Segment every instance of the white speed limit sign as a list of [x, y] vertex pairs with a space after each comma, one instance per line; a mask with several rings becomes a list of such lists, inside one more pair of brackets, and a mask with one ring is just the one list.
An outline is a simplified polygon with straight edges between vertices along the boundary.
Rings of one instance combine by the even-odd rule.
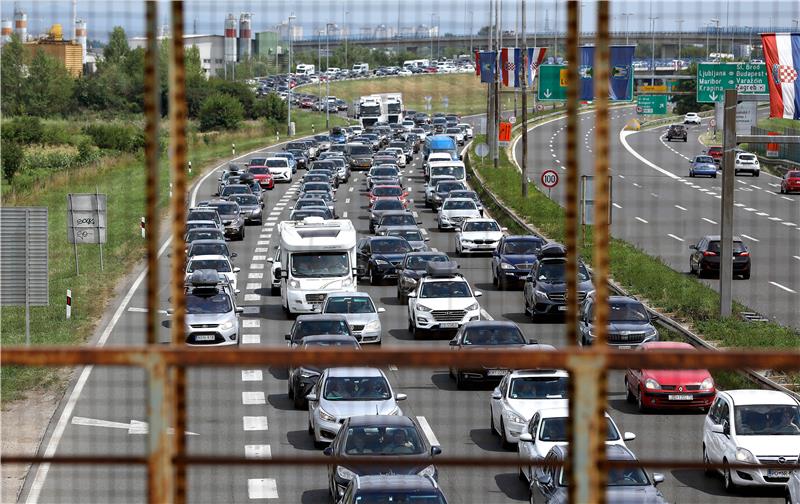
[[542, 185], [549, 189], [553, 188], [558, 184], [559, 178], [558, 173], [553, 170], [546, 170], [541, 174], [541, 179]]

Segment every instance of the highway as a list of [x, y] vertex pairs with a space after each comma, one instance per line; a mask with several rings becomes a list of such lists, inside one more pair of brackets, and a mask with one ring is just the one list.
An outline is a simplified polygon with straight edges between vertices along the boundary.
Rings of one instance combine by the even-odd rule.
[[[294, 410], [286, 394], [286, 375], [282, 369], [194, 369], [188, 373], [188, 449], [190, 453], [257, 456], [310, 454], [316, 451], [307, 430], [307, 412]], [[43, 443], [43, 450], [50, 455], [101, 454], [146, 454], [146, 382], [143, 372], [121, 368], [86, 369], [68, 392]], [[405, 413], [431, 426], [428, 434], [448, 455], [497, 456], [514, 457], [489, 430], [489, 385], [459, 392], [445, 369], [405, 369], [392, 366], [386, 370], [394, 388], [410, 397], [401, 405]], [[267, 258], [277, 243], [276, 224], [287, 217], [300, 182], [298, 177], [292, 184], [279, 184], [268, 193], [264, 226], [248, 226], [246, 240], [229, 244], [238, 255], [240, 303], [244, 305], [242, 350], [256, 346], [282, 346], [291, 324], [280, 307], [280, 298], [269, 294]], [[700, 218], [713, 205], [688, 186], [644, 170], [636, 160], [614, 148], [615, 174], [627, 176], [615, 185], [615, 199], [623, 208], [615, 214], [615, 233], [624, 237], [636, 234], [636, 242], [646, 246], [651, 239], [678, 260], [688, 244], [691, 232], [706, 232], [674, 214], [663, 213], [664, 222], [687, 222], [671, 231], [687, 240], [677, 245], [658, 237], [665, 232], [649, 191], [660, 195], [657, 200], [687, 206], [687, 214]], [[262, 468], [239, 466], [189, 469], [189, 502], [260, 502], [315, 503], [328, 502], [326, 473], [323, 468], [302, 467]], [[22, 502], [144, 502], [146, 474], [143, 467], [70, 467], [33, 468], [22, 494]], [[641, 414], [625, 402], [621, 372], [613, 372], [609, 378], [610, 412], [622, 431], [633, 431], [638, 437], [628, 445], [641, 458], [680, 458], [700, 461], [702, 414], [690, 412]], [[485, 295], [479, 299], [487, 317], [517, 322], [528, 337], [559, 346], [565, 345], [563, 324], [556, 321], [534, 324], [524, 315], [521, 291], [498, 291], [492, 288], [488, 257], [457, 258], [467, 279]], [[488, 503], [527, 502], [527, 487], [517, 479], [516, 470], [489, 468], [466, 469], [441, 468], [439, 481], [451, 503]], [[706, 478], [701, 471], [666, 471], [666, 481], [659, 487], [670, 502], [779, 502], [780, 495], [746, 492], [735, 497], [723, 493], [721, 480]], [[144, 286], [138, 273], [106, 318], [103, 344], [144, 344]], [[407, 330], [407, 308], [396, 301], [394, 285], [375, 286], [359, 285], [387, 310], [382, 314], [384, 347], [446, 347], [447, 339], [414, 342]], [[430, 247], [455, 255], [453, 233], [436, 231], [435, 213], [424, 208], [419, 156], [405, 170], [405, 183], [414, 189], [415, 209], [431, 238]], [[360, 235], [368, 235], [364, 173], [357, 172], [337, 192], [337, 212], [353, 221]], [[559, 125], [558, 121], [538, 131], [534, 151], [537, 165], [554, 164], [544, 144]], [[680, 158], [661, 145], [655, 133], [640, 133], [628, 139], [638, 147], [650, 140], [656, 142], [656, 151], [647, 151], [655, 163], [666, 163], [660, 156]], [[199, 201], [215, 192], [216, 170], [199, 182], [192, 201]], [[162, 281], [161, 303], [164, 310], [168, 307], [168, 251], [164, 249], [160, 270]], [[654, 225], [639, 228], [632, 220], [635, 214]], [[163, 314], [162, 339], [168, 339], [168, 318]], [[623, 112], [614, 121], [615, 132], [626, 119]], [[737, 282], [737, 296], [749, 287], [747, 282]], [[765, 277], [758, 266], [750, 283]], [[762, 198], [762, 191], [740, 195]], [[761, 177], [755, 185], [770, 181]], [[762, 231], [765, 243], [771, 237]]]
[[[636, 116], [632, 107], [611, 110], [611, 136], [610, 163], [613, 180], [612, 235], [639, 246], [649, 254], [660, 258], [675, 270], [688, 273], [689, 246], [708, 234], [719, 234], [721, 189], [722, 178], [688, 178], [689, 161], [705, 149], [697, 138], [708, 126], [688, 125], [688, 142], [667, 142], [663, 137], [665, 126], [634, 132], [622, 131], [627, 121]], [[734, 233], [742, 238], [751, 251], [752, 275], [749, 280], [736, 279], [733, 283], [733, 298], [764, 316], [786, 325], [800, 327], [800, 315], [797, 310], [800, 300], [800, 196], [779, 194], [780, 179], [761, 170], [761, 177], [736, 176], [735, 184]], [[530, 137], [528, 162], [530, 177], [538, 186], [543, 169], [555, 169], [562, 175], [560, 184], [552, 192], [552, 198], [564, 204], [566, 122], [559, 118], [534, 128]], [[593, 111], [581, 115], [579, 134], [581, 174], [591, 176], [594, 160]], [[718, 279], [701, 280], [718, 291]], [[521, 162], [521, 141], [515, 145], [516, 160]]]

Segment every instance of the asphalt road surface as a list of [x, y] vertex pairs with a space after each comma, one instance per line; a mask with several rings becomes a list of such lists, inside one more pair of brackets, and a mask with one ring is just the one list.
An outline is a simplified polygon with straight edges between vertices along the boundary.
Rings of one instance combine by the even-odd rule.
[[[192, 369], [188, 375], [188, 448], [191, 453], [258, 456], [312, 454], [315, 450], [307, 428], [307, 413], [294, 410], [286, 394], [286, 373], [279, 369], [203, 369]], [[143, 372], [121, 368], [95, 368], [84, 372], [66, 397], [42, 446], [50, 454], [145, 454], [146, 380]], [[409, 395], [402, 407], [405, 413], [425, 421], [446, 455], [517, 457], [513, 451], [505, 451], [489, 429], [489, 386], [458, 392], [446, 369], [405, 369], [392, 366], [386, 370], [395, 390]], [[239, 268], [240, 302], [245, 306], [243, 347], [281, 346], [292, 322], [283, 315], [279, 298], [269, 294], [267, 258], [277, 243], [276, 222], [288, 217], [300, 180], [278, 185], [268, 195], [265, 225], [248, 227], [245, 241], [231, 243]], [[204, 467], [189, 470], [189, 502], [251, 502], [322, 503], [328, 500], [326, 474], [323, 468], [301, 467], [264, 468], [244, 467]], [[143, 467], [55, 467], [33, 468], [23, 491], [22, 501], [58, 503], [144, 502], [146, 474]], [[613, 372], [609, 380], [609, 412], [622, 430], [635, 432], [638, 437], [628, 445], [639, 457], [700, 460], [702, 414], [695, 412], [640, 414], [624, 400], [621, 372]], [[464, 276], [485, 295], [479, 299], [487, 316], [519, 323], [527, 337], [558, 346], [566, 345], [563, 322], [557, 321], [533, 323], [524, 315], [521, 291], [496, 291], [492, 286], [488, 257], [457, 258]], [[438, 479], [451, 503], [503, 503], [527, 501], [527, 487], [519, 481], [515, 470], [480, 467], [473, 469], [442, 468]], [[705, 477], [701, 471], [666, 471], [666, 481], [659, 487], [671, 503], [778, 502], [779, 493], [746, 492], [736, 496], [725, 495], [720, 479]], [[414, 343], [407, 329], [407, 309], [396, 301], [394, 285], [371, 287], [359, 286], [387, 311], [382, 315], [384, 347], [406, 347], [417, 344], [441, 349], [447, 347], [447, 337]], [[144, 285], [132, 285], [130, 295], [114, 307], [118, 320], [108, 331], [108, 345], [138, 345], [144, 342]], [[404, 182], [413, 189], [416, 210], [431, 238], [429, 246], [454, 255], [454, 233], [436, 231], [435, 215], [423, 206], [423, 182], [418, 156], [405, 171]], [[360, 235], [368, 234], [364, 174], [356, 172], [337, 192], [338, 214], [353, 221]], [[629, 160], [622, 163], [633, 180], [648, 183], [647, 190], [666, 195], [666, 189], [689, 191], [683, 184], [657, 186], [651, 172], [640, 178], [632, 176], [643, 169]], [[643, 213], [656, 199], [639, 196], [643, 209], [617, 213], [615, 231], [632, 230], [636, 223], [622, 224], [634, 212], [655, 223], [658, 217]], [[168, 308], [167, 252], [161, 261], [162, 309]], [[617, 184], [617, 200], [628, 206], [637, 193], [624, 182]], [[216, 184], [215, 173], [199, 184], [197, 200], [212, 195]], [[657, 237], [655, 225], [636, 235], [642, 244]], [[689, 243], [687, 231], [675, 230], [688, 239], [673, 251], [676, 256]], [[168, 338], [168, 318], [163, 315], [162, 337]], [[691, 191], [691, 205], [700, 205], [700, 196]], [[675, 156], [658, 144], [659, 151]]]

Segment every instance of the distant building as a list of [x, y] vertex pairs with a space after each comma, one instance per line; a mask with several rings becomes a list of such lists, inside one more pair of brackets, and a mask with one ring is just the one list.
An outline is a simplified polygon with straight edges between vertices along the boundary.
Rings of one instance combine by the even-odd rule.
[[268, 59], [273, 58], [282, 53], [280, 44], [279, 43], [280, 37], [278, 31], [262, 31], [257, 33], [256, 31], [254, 45], [254, 55], [263, 57]]
[[[206, 76], [207, 77], [216, 76], [224, 71], [224, 37], [221, 35], [184, 35], [184, 44], [187, 48], [195, 46], [199, 49], [201, 66]], [[132, 49], [146, 46], [146, 37], [133, 37], [128, 40], [129, 45]], [[167, 37], [159, 37], [159, 41], [165, 38]]]
[[291, 33], [288, 22], [283, 22], [277, 25], [273, 28], [278, 32], [280, 39], [285, 40], [299, 40], [303, 39], [303, 27], [298, 24], [299, 23], [293, 22], [291, 25]]
[[83, 47], [77, 42], [63, 39], [62, 28], [60, 24], [54, 24], [47, 35], [39, 39], [24, 43], [23, 46], [30, 57], [33, 57], [38, 50], [40, 50], [59, 61], [74, 77], [79, 77], [83, 72]]

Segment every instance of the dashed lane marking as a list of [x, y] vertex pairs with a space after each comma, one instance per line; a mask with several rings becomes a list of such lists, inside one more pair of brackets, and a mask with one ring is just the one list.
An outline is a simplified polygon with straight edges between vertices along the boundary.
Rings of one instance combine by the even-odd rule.
[[680, 210], [684, 211], [688, 211], [687, 208], [683, 207], [679, 205], [673, 205]]
[[263, 381], [263, 374], [261, 370], [242, 370], [242, 381]]
[[769, 283], [787, 292], [794, 294], [796, 294], [796, 291], [778, 283], [773, 281], [770, 281]]
[[678, 241], [682, 242], [686, 241], [684, 239], [677, 236], [673, 234], [668, 234], [666, 235]]
[[616, 203], [612, 203], [612, 204], [615, 208], [622, 209], [622, 206]]
[[248, 496], [250, 500], [259, 499], [278, 499], [277, 483], [274, 478], [257, 478], [255, 479], [248, 479]]
[[271, 449], [270, 445], [245, 445], [245, 458], [254, 459], [267, 459], [271, 458]]
[[258, 294], [245, 294], [244, 299], [244, 301], [260, 301], [262, 297]]
[[264, 269], [264, 264], [262, 263], [252, 263], [254, 264], [250, 264], [250, 269], [256, 270], [259, 269]]
[[636, 216], [635, 219], [643, 223], [647, 224], [650, 223], [646, 220], [640, 217]]
[[256, 253], [265, 253], [269, 251], [269, 249], [267, 248], [262, 247], [258, 247], [254, 249], [255, 254]]
[[715, 221], [704, 217], [700, 219], [714, 225], [719, 224]]
[[265, 395], [263, 391], [242, 391], [242, 405], [261, 405], [266, 403]]
[[261, 288], [262, 284], [260, 283], [247, 283], [245, 288], [247, 289], [245, 290], [255, 290]]
[[260, 320], [246, 320], [242, 322], [244, 328], [256, 328], [260, 327]]
[[748, 239], [753, 241], [755, 242], [759, 242], [760, 240], [751, 236], [747, 235], [743, 233], [741, 233], [741, 236]]
[[268, 430], [268, 421], [266, 416], [243, 416], [243, 430], [248, 431], [263, 431]]
[[260, 344], [261, 340], [261, 335], [259, 334], [245, 334], [243, 335], [242, 336], [242, 344]]
[[773, 221], [778, 222], [782, 221], [782, 219], [778, 217], [776, 217], [772, 216], [774, 217], [769, 217], [769, 220]]
[[262, 279], [263, 277], [263, 273], [257, 272], [252, 272], [248, 274], [248, 279]]
[[264, 255], [256, 255], [252, 256], [252, 258], [253, 261], [264, 261], [266, 260], [266, 256]]

